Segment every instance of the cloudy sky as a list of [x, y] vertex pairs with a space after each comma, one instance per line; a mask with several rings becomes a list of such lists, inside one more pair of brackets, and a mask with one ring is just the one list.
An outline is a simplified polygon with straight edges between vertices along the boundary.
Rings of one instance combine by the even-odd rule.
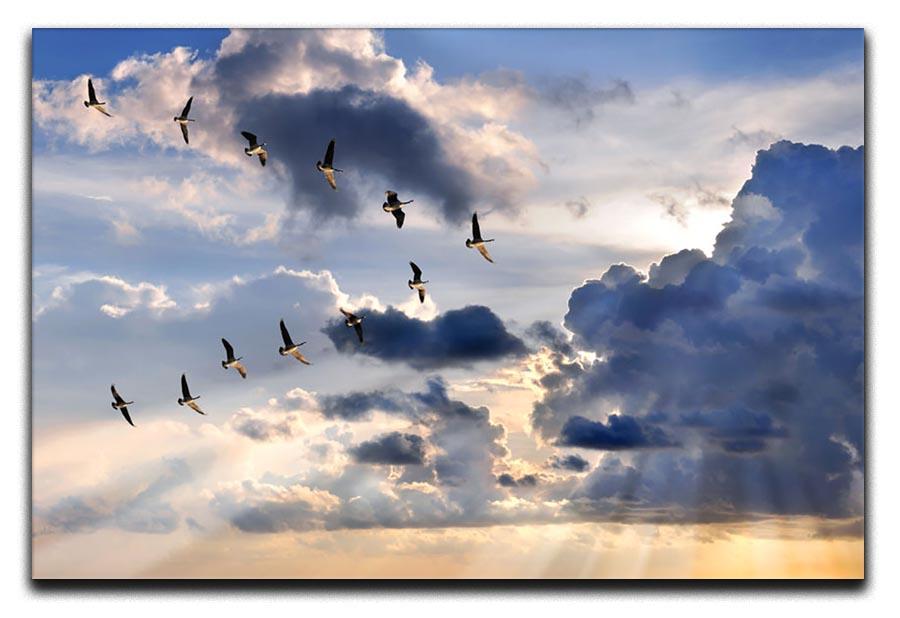
[[[861, 30], [546, 31], [394, 30], [35, 30], [33, 36], [33, 571], [37, 577], [790, 577], [859, 577], [863, 568], [863, 39]], [[471, 213], [477, 212], [495, 264], [465, 246]], [[281, 318], [314, 365], [277, 355]], [[332, 191], [314, 166], [334, 137], [339, 190]], [[380, 206], [387, 188], [411, 200], [402, 230]], [[244, 155], [241, 129], [258, 134], [270, 153], [266, 168]], [[247, 380], [222, 368], [221, 336], [230, 340], [248, 368]], [[186, 373], [206, 417], [178, 405], [180, 373]], [[430, 282], [425, 304], [407, 287], [412, 259]], [[339, 320], [341, 306], [364, 315], [365, 345]], [[129, 400], [134, 429], [110, 405], [110, 382]], [[172, 119], [193, 95], [189, 147]], [[113, 117], [84, 108], [88, 76]]]

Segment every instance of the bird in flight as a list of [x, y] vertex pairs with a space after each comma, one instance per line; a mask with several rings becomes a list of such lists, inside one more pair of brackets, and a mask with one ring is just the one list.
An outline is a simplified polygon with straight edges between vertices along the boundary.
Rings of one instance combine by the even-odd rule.
[[241, 134], [249, 141], [249, 147], [245, 148], [244, 151], [246, 155], [251, 157], [254, 155], [258, 155], [260, 163], [263, 167], [266, 165], [267, 155], [267, 150], [265, 149], [266, 143], [259, 144], [256, 135], [246, 131], [242, 131]]
[[345, 323], [347, 327], [353, 327], [357, 333], [360, 343], [364, 342], [362, 324], [363, 316], [357, 316], [341, 308], [340, 311], [345, 317]]
[[299, 347], [305, 344], [305, 341], [298, 344], [294, 343], [287, 329], [283, 320], [280, 320], [280, 330], [284, 345], [283, 347], [279, 347], [279, 353], [283, 356], [291, 355], [303, 364], [310, 365], [312, 364], [303, 356], [299, 350]]
[[221, 362], [223, 369], [233, 368], [237, 370], [241, 377], [245, 379], [247, 376], [246, 368], [240, 363], [241, 357], [235, 358], [233, 347], [226, 339], [222, 338], [221, 340], [226, 352], [226, 360]]
[[415, 200], [400, 201], [396, 192], [388, 190], [385, 193], [387, 201], [383, 203], [383, 210], [392, 214], [395, 218], [398, 229], [402, 227], [405, 218], [405, 214], [402, 209], [403, 206], [411, 203]]
[[483, 239], [481, 233], [477, 217], [477, 213], [473, 213], [472, 222], [472, 231], [473, 239], [466, 239], [466, 246], [469, 248], [477, 248], [478, 250], [486, 260], [492, 263], [494, 262], [487, 250], [485, 243], [494, 241], [496, 239]]
[[344, 171], [333, 167], [334, 152], [335, 146], [335, 140], [332, 139], [327, 148], [324, 161], [317, 161], [316, 166], [317, 170], [323, 173], [328, 183], [333, 189], [337, 189], [334, 173]]
[[115, 385], [111, 385], [111, 389], [112, 395], [115, 401], [111, 403], [112, 408], [121, 411], [125, 419], [130, 425], [134, 427], [134, 425], [128, 411], [127, 406], [133, 404], [135, 401], [125, 401], [117, 392]]
[[83, 102], [86, 108], [93, 108], [108, 117], [113, 117], [104, 108], [107, 102], [101, 102], [97, 99], [94, 87], [90, 78], [88, 80], [88, 101]]
[[188, 100], [180, 115], [173, 118], [173, 120], [180, 125], [184, 140], [187, 145], [189, 143], [188, 123], [195, 120], [188, 117], [190, 112], [193, 97], [191, 96]]
[[426, 292], [425, 284], [429, 282], [421, 280], [422, 271], [414, 262], [410, 261], [409, 263], [413, 272], [413, 279], [408, 281], [408, 287], [411, 289], [417, 289], [420, 303], [424, 303]]
[[185, 374], [182, 374], [181, 379], [182, 398], [177, 399], [179, 405], [183, 406], [186, 405], [190, 407], [199, 414], [205, 415], [196, 402], [201, 396], [191, 396]]

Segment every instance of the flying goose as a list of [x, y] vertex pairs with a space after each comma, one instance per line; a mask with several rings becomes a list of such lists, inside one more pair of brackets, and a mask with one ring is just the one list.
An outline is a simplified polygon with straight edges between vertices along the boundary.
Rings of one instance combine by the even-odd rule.
[[345, 323], [347, 327], [353, 327], [357, 333], [360, 343], [364, 343], [362, 324], [363, 316], [357, 316], [341, 308], [340, 311], [345, 317]]
[[411, 261], [409, 263], [413, 272], [413, 279], [408, 281], [408, 288], [418, 290], [418, 295], [421, 303], [424, 303], [426, 292], [425, 284], [429, 282], [421, 280], [422, 272], [416, 264]]
[[112, 395], [115, 401], [111, 403], [112, 408], [121, 411], [126, 421], [134, 428], [134, 423], [133, 423], [126, 406], [134, 403], [134, 401], [125, 401], [117, 392], [115, 385], [111, 385], [111, 389]]
[[88, 96], [89, 100], [83, 102], [86, 108], [93, 108], [108, 117], [112, 117], [103, 107], [107, 103], [98, 101], [91, 79], [89, 77], [88, 82]]
[[235, 358], [233, 347], [226, 339], [222, 338], [221, 340], [226, 352], [226, 360], [221, 362], [223, 369], [233, 368], [237, 370], [241, 377], [245, 379], [247, 376], [246, 368], [240, 363], [241, 357]]
[[328, 183], [333, 189], [337, 189], [334, 173], [344, 171], [333, 167], [335, 141], [333, 138], [329, 144], [325, 156], [324, 161], [317, 161], [316, 166], [317, 170], [323, 173]]
[[472, 231], [473, 239], [466, 239], [466, 246], [469, 248], [477, 248], [478, 250], [486, 260], [492, 263], [494, 262], [487, 250], [485, 243], [494, 241], [496, 239], [482, 239], [479, 225], [477, 217], [477, 213], [473, 213], [472, 222]]
[[279, 347], [279, 352], [282, 356], [291, 355], [303, 364], [310, 365], [312, 364], [299, 352], [299, 347], [305, 344], [305, 341], [295, 345], [282, 319], [280, 322], [280, 329], [284, 345], [283, 347]]
[[184, 140], [186, 144], [189, 144], [188, 123], [195, 120], [188, 118], [193, 98], [191, 95], [183, 109], [180, 116], [176, 116], [173, 120], [180, 125]]
[[267, 155], [267, 150], [265, 149], [266, 143], [259, 144], [256, 135], [246, 131], [242, 131], [241, 134], [249, 141], [249, 147], [244, 149], [245, 154], [248, 156], [258, 155], [260, 163], [263, 167], [266, 165]]
[[387, 201], [383, 203], [383, 210], [392, 214], [395, 218], [398, 229], [402, 227], [405, 218], [405, 214], [402, 210], [403, 206], [411, 203], [415, 200], [400, 201], [396, 192], [388, 190], [385, 193]]
[[183, 406], [186, 405], [190, 407], [199, 414], [205, 415], [196, 402], [201, 396], [192, 397], [190, 393], [185, 374], [182, 374], [181, 379], [182, 398], [177, 399], [179, 405]]

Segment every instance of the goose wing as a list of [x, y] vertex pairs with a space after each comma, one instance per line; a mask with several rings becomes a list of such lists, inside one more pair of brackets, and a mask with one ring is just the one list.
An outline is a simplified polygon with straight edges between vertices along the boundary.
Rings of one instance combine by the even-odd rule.
[[298, 349], [295, 349], [291, 354], [292, 356], [302, 363], [307, 365], [311, 365], [311, 363], [300, 353]]
[[323, 173], [328, 183], [332, 188], [336, 190], [337, 188], [334, 171], [330, 169], [326, 169]]
[[193, 401], [191, 401], [187, 403], [188, 406], [198, 413], [205, 416], [205, 412], [202, 411], [197, 403]]
[[98, 103], [94, 87], [92, 83], [92, 79], [88, 78], [88, 95], [90, 104], [94, 104]]
[[356, 316], [352, 313], [343, 309], [344, 308], [340, 308], [340, 311], [346, 318], [351, 319], [356, 319]]
[[267, 152], [265, 151], [260, 151], [262, 152], [258, 153], [259, 160], [262, 166], [265, 167], [267, 159]]
[[414, 276], [413, 278], [414, 282], [421, 281], [422, 271], [414, 262], [410, 261], [409, 263], [411, 267]]
[[490, 255], [485, 245], [482, 244], [477, 247], [479, 252], [480, 252], [485, 259], [490, 262], [493, 263], [494, 261]]
[[229, 362], [235, 360], [234, 351], [232, 345], [223, 337], [221, 340], [226, 352], [226, 357]]
[[389, 190], [390, 191], [386, 191], [386, 198], [389, 205], [395, 205], [399, 201], [397, 193]]
[[355, 331], [358, 336], [360, 343], [364, 343], [363, 332], [361, 322], [357, 322], [354, 326]]
[[402, 209], [397, 209], [390, 212], [395, 217], [396, 223], [398, 229], [402, 228], [405, 218], [405, 214]]
[[114, 385], [111, 385], [111, 389], [112, 395], [114, 399], [117, 404], [121, 404], [125, 403], [124, 399], [119, 395]]
[[127, 407], [121, 407], [120, 410], [123, 416], [128, 423], [133, 427], [134, 427], [134, 423], [133, 423], [129, 413]]
[[182, 398], [186, 400], [192, 399], [189, 389], [185, 374], [182, 374], [181, 379]]
[[181, 131], [183, 135], [184, 140], [186, 144], [189, 144], [189, 135], [188, 128], [187, 124], [180, 124]]
[[426, 291], [424, 289], [420, 289], [418, 290], [418, 294], [420, 301], [420, 303], [424, 303], [426, 295]]
[[335, 146], [335, 141], [333, 138], [329, 143], [326, 152], [324, 160], [324, 167], [333, 167], [334, 152]]
[[93, 108], [102, 114], [108, 117], [112, 117], [112, 115], [105, 110], [102, 106], [98, 104], [99, 105], [94, 105]]
[[472, 228], [473, 240], [477, 241], [481, 240], [481, 235], [480, 228], [477, 217], [477, 213], [473, 213], [472, 222]]
[[190, 111], [193, 98], [192, 95], [188, 100], [181, 114], [181, 117], [186, 119], [188, 116], [190, 112]]
[[286, 327], [282, 319], [280, 322], [280, 329], [285, 348], [289, 348], [295, 346]]
[[257, 146], [257, 136], [249, 132], [245, 131], [241, 131], [241, 135], [247, 139], [251, 148]]
[[241, 376], [242, 378], [246, 379], [247, 375], [247, 372], [245, 367], [239, 362], [235, 362], [233, 366], [238, 372]]

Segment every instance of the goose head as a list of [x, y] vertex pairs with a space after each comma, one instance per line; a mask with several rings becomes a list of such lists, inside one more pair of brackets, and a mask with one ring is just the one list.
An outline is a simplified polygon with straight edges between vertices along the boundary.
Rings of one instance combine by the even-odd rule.
[[472, 241], [470, 239], [466, 239], [465, 243], [466, 245], [466, 247], [471, 248], [473, 245]]
[[179, 399], [177, 401], [180, 406], [184, 406], [185, 401], [181, 398], [177, 398]]

